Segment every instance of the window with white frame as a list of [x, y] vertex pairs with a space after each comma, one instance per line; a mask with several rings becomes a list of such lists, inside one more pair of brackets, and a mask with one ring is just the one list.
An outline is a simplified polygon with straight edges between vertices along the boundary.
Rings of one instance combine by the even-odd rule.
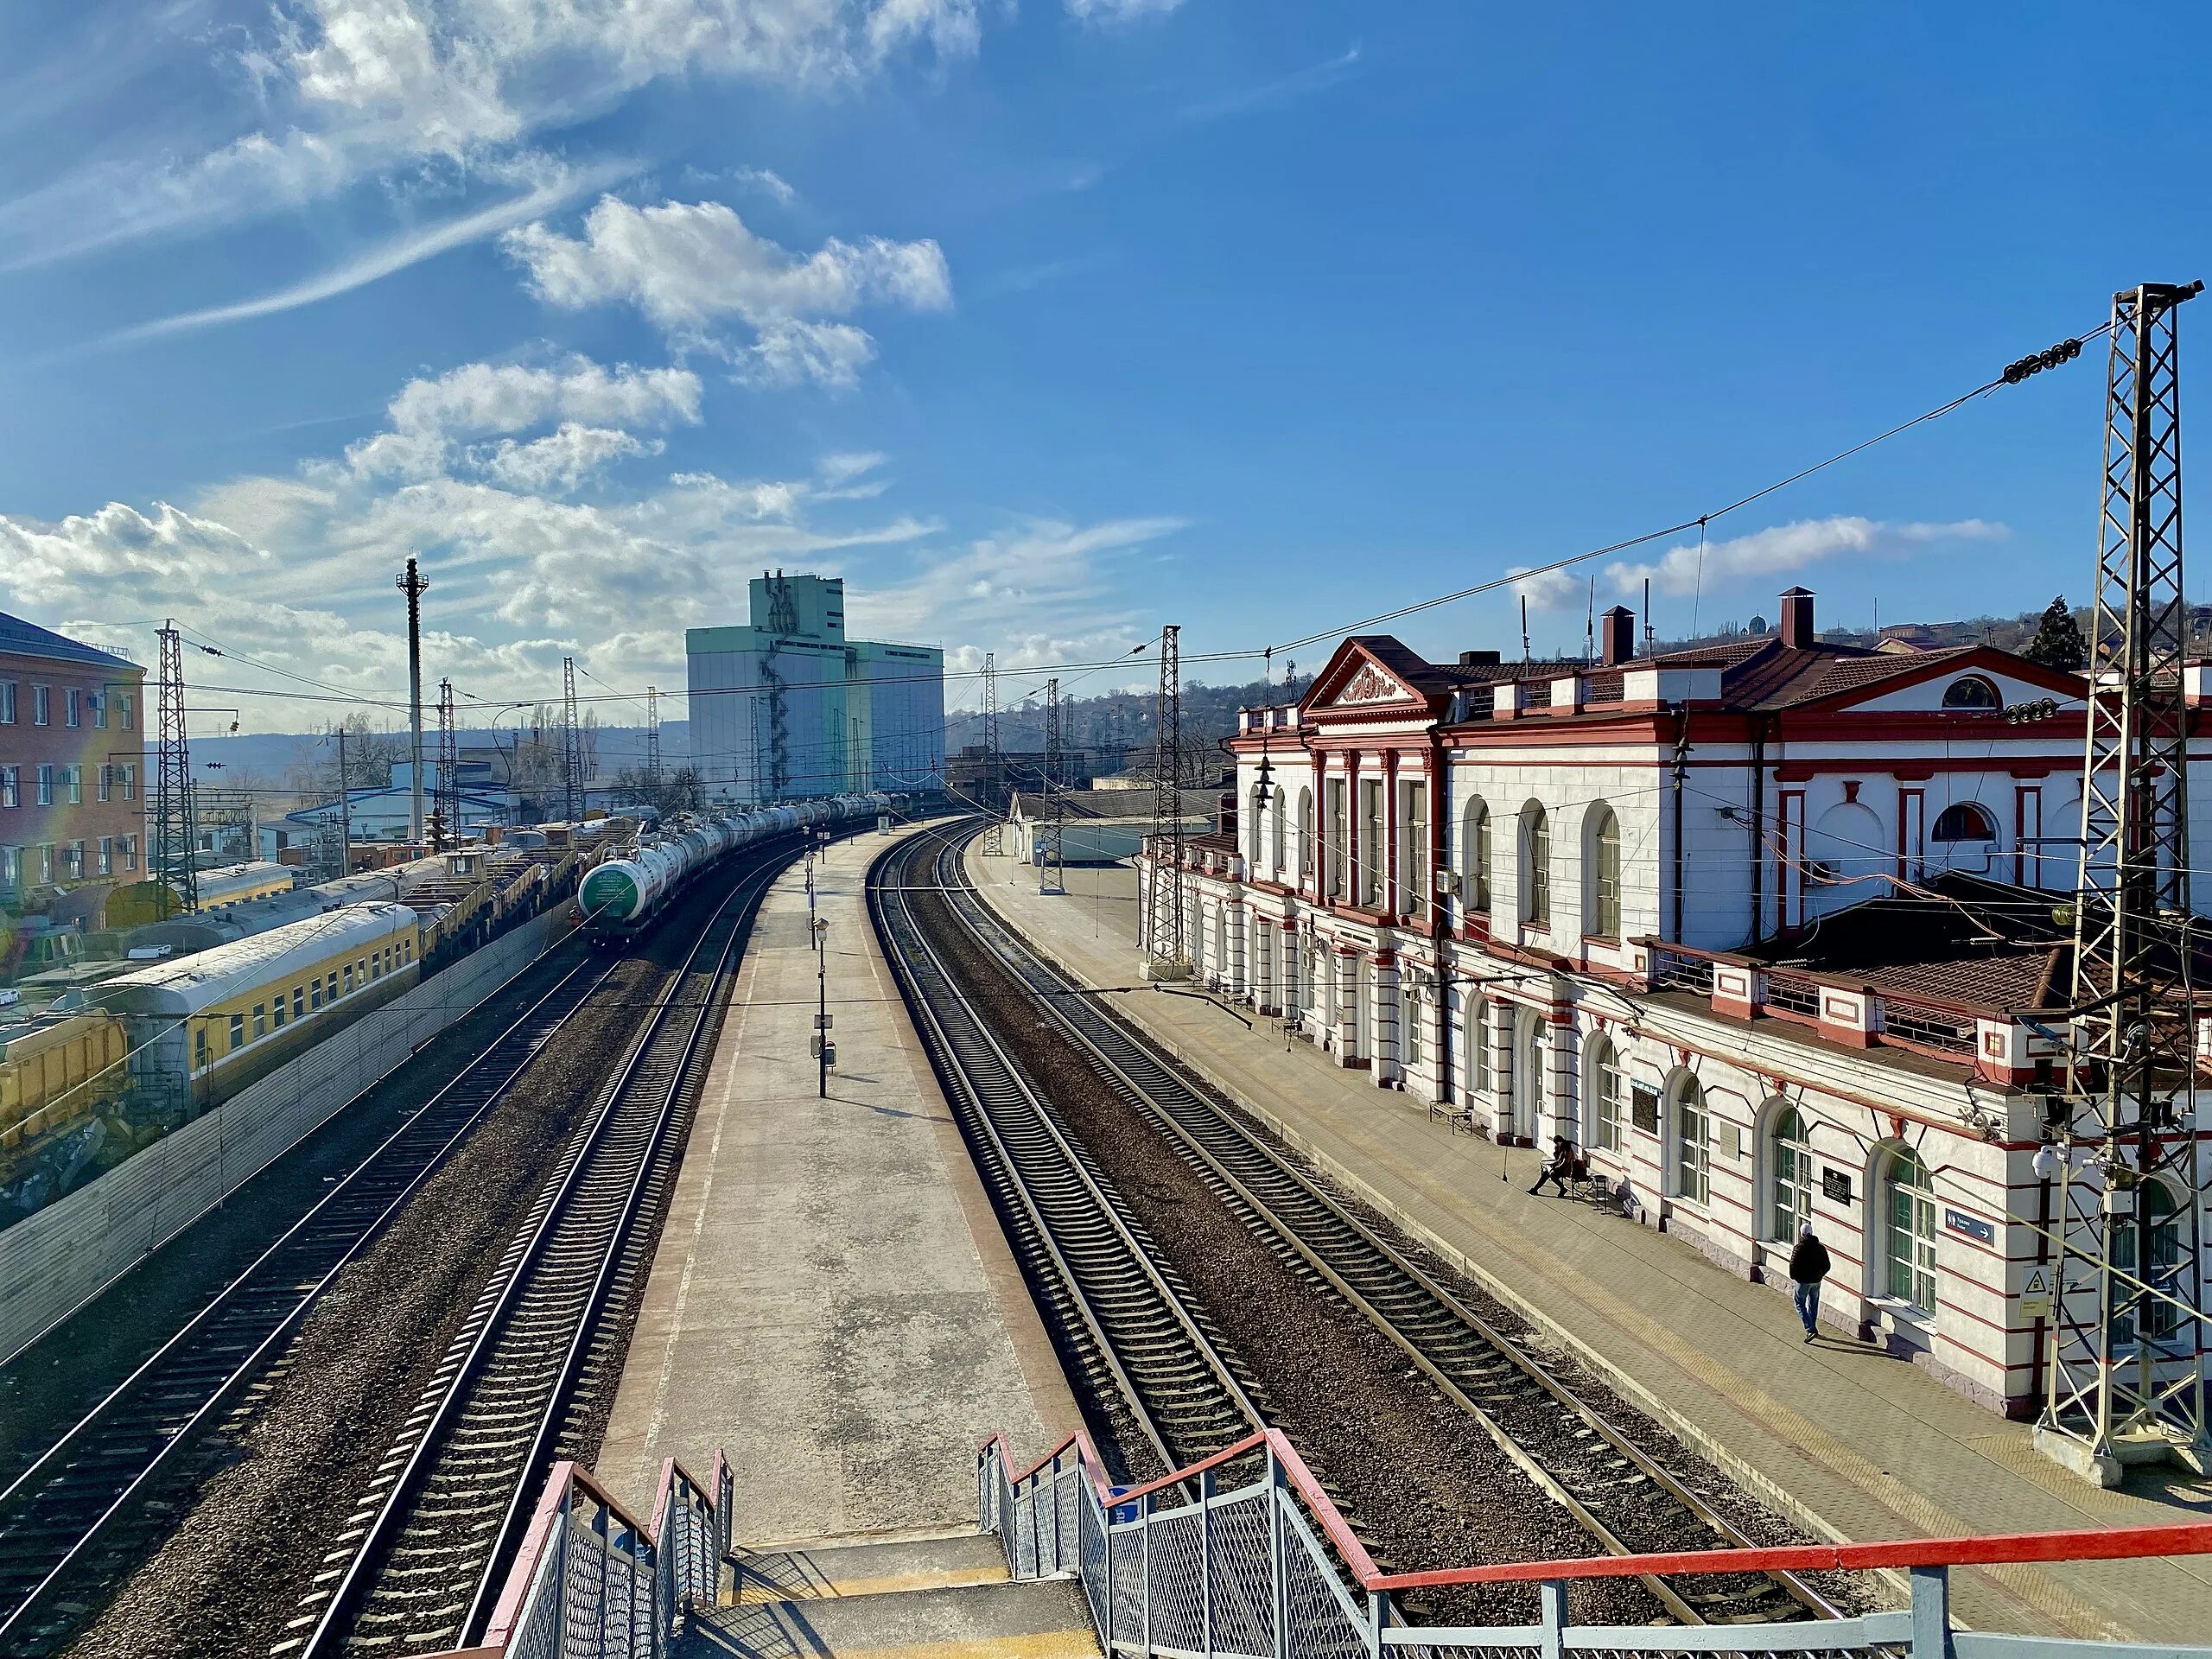
[[1358, 855], [1359, 906], [1369, 910], [1380, 909], [1383, 901], [1382, 869], [1383, 801], [1382, 780], [1365, 778], [1360, 781], [1359, 798]]
[[1881, 1226], [1886, 1294], [1897, 1300], [1931, 1314], [1936, 1309], [1936, 1220], [1930, 1174], [1924, 1162], [1910, 1148], [1897, 1147], [1885, 1160], [1881, 1177]]
[[126, 801], [136, 800], [137, 791], [137, 766], [136, 763], [126, 762], [120, 766], [122, 791], [122, 798]]
[[79, 805], [83, 804], [82, 766], [71, 765], [61, 769], [66, 804]]
[[94, 729], [105, 729], [108, 725], [108, 699], [105, 691], [93, 691], [89, 699]]
[[1244, 838], [1247, 879], [1257, 877], [1262, 867], [1261, 853], [1266, 791], [1262, 785], [1255, 784], [1249, 793]]
[[1409, 981], [1406, 985], [1402, 1005], [1401, 1039], [1404, 1066], [1409, 1070], [1421, 1065], [1422, 1056], [1422, 1032], [1424, 1014], [1424, 1001], [1421, 985]]
[[1694, 1078], [1685, 1077], [1676, 1087], [1673, 1115], [1675, 1162], [1675, 1195], [1700, 1206], [1710, 1201], [1711, 1119], [1701, 1088]]
[[1470, 1091], [1486, 1093], [1491, 1087], [1491, 1039], [1490, 1002], [1484, 996], [1471, 993], [1468, 1000], [1467, 1037], [1467, 1069]]
[[103, 764], [98, 770], [97, 779], [97, 800], [103, 804], [110, 803], [111, 798], [113, 766]]
[[36, 769], [35, 804], [42, 807], [54, 805], [54, 773], [55, 768], [51, 764], [40, 764]]
[[14, 765], [0, 766], [0, 808], [15, 808], [20, 805], [20, 766]]
[[135, 871], [138, 867], [137, 839], [136, 836], [127, 835], [121, 838], [121, 852], [123, 861], [123, 868], [126, 871]]
[[1532, 800], [1524, 806], [1520, 818], [1520, 833], [1522, 920], [1532, 928], [1548, 928], [1550, 922], [1551, 896], [1551, 844], [1548, 816], [1541, 804]]
[[81, 688], [73, 686], [65, 688], [65, 725], [70, 728], [79, 728], [82, 723], [83, 693]]
[[114, 870], [114, 839], [109, 836], [99, 837], [97, 869], [99, 874], [103, 877], [111, 875]]
[[1624, 1143], [1625, 1083], [1618, 1048], [1609, 1038], [1600, 1033], [1592, 1038], [1586, 1063], [1590, 1114], [1589, 1141], [1599, 1150], [1619, 1152]]
[[1794, 1107], [1783, 1107], [1774, 1114], [1769, 1134], [1771, 1189], [1769, 1238], [1783, 1243], [1794, 1241], [1800, 1225], [1810, 1221], [1815, 1177], [1808, 1128], [1802, 1115]]
[[1427, 913], [1429, 883], [1429, 844], [1426, 781], [1405, 779], [1399, 784], [1398, 873], [1401, 912], [1408, 920], [1418, 923]]
[[1310, 787], [1301, 787], [1298, 811], [1298, 840], [1299, 874], [1302, 884], [1312, 880], [1315, 873], [1314, 834], [1315, 829], [1313, 793]]
[[1487, 914], [1491, 907], [1491, 828], [1487, 805], [1479, 797], [1470, 802], [1464, 812], [1461, 849], [1462, 879], [1466, 884], [1462, 895], [1465, 906], [1470, 912]]
[[13, 725], [17, 723], [18, 683], [12, 680], [0, 681], [0, 725]]
[[1609, 806], [1600, 802], [1590, 809], [1586, 823], [1584, 857], [1585, 930], [1591, 936], [1617, 941], [1621, 934], [1620, 832], [1618, 817]]
[[[2114, 1219], [2111, 1230], [2110, 1261], [2120, 1279], [2119, 1293], [2133, 1292], [2131, 1310], [2114, 1324], [2120, 1340], [2133, 1340], [2139, 1329], [2155, 1341], [2181, 1334], [2186, 1310], [2176, 1302], [2188, 1298], [2190, 1288], [2182, 1269], [2196, 1258], [2183, 1246], [2181, 1226], [2186, 1214], [2164, 1181], [2154, 1178], [2139, 1184], [2137, 1189], [2138, 1216]], [[2147, 1252], [2139, 1248], [2143, 1239], [2149, 1241]]]
[[1284, 787], [1278, 784], [1272, 790], [1269, 805], [1271, 855], [1270, 868], [1278, 880], [1287, 872], [1287, 814]]
[[1326, 880], [1325, 893], [1330, 900], [1340, 900], [1346, 896], [1347, 839], [1348, 831], [1346, 779], [1329, 779], [1325, 785], [1325, 815], [1324, 834]]
[[35, 684], [33, 689], [33, 724], [43, 727], [51, 725], [51, 688], [44, 684]]

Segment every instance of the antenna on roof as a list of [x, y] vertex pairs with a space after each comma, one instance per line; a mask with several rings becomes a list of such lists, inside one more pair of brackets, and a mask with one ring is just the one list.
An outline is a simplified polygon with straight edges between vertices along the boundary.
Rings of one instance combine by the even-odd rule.
[[1595, 582], [1594, 575], [1589, 579], [1588, 601], [1586, 620], [1586, 665], [1595, 662], [1594, 628], [1594, 609]]
[[1650, 582], [1648, 575], [1643, 581], [1643, 617], [1644, 653], [1647, 658], [1656, 657], [1656, 639], [1651, 622], [1650, 602]]
[[1523, 664], [1525, 668], [1530, 659], [1530, 652], [1528, 623], [1528, 600], [1525, 593], [1521, 595], [1520, 604], [1521, 614], [1521, 634], [1523, 649]]

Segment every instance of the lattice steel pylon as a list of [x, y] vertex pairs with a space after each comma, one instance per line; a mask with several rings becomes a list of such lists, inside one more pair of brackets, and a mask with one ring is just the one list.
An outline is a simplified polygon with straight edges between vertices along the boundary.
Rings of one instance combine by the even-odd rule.
[[2202, 1471], [2209, 1452], [2201, 1236], [2206, 1177], [2195, 1114], [2196, 1035], [2187, 826], [2187, 705], [2176, 310], [2201, 284], [2145, 284], [2114, 296], [2083, 795], [2083, 850], [2076, 904], [2072, 1009], [2075, 1035], [2064, 1098], [2054, 1103], [2051, 1128], [2063, 1157], [2057, 1284], [2050, 1336], [2050, 1389], [2037, 1438], [2048, 1452], [2106, 1485], [2117, 1485], [2126, 1464], [2173, 1455]]
[[1171, 624], [1161, 631], [1156, 716], [1151, 874], [1146, 884], [1142, 939], [1147, 973], [1155, 977], [1180, 977], [1187, 975], [1189, 956], [1185, 935], [1184, 897], [1181, 879], [1184, 844], [1181, 804], [1182, 758], [1180, 724], [1179, 626]]
[[441, 678], [437, 706], [438, 747], [435, 817], [440, 828], [438, 851], [458, 845], [462, 839], [460, 818], [459, 748], [453, 687], [449, 679]]
[[982, 849], [985, 855], [998, 855], [1003, 851], [1003, 810], [1001, 764], [999, 738], [1000, 729], [995, 652], [986, 652], [982, 676], [982, 705], [983, 728], [982, 804], [993, 815], [985, 832]]
[[1065, 789], [1063, 721], [1058, 678], [1048, 678], [1045, 702], [1046, 728], [1043, 814], [1040, 821], [1039, 854], [1040, 894], [1065, 893], [1064, 831]]
[[648, 784], [658, 787], [660, 782], [663, 761], [661, 729], [658, 710], [657, 685], [648, 684], [646, 701], [647, 717], [645, 774]]
[[582, 780], [582, 736], [579, 728], [574, 658], [564, 656], [562, 767], [565, 822], [574, 823], [580, 816]]
[[165, 916], [173, 901], [187, 914], [198, 911], [195, 850], [196, 838], [180, 635], [172, 620], [159, 629], [154, 828], [149, 861], [149, 870], [164, 892], [158, 902]]

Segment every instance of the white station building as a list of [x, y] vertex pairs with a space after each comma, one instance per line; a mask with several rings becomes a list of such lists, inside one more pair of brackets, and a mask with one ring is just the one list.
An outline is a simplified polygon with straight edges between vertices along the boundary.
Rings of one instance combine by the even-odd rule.
[[[1389, 635], [1346, 639], [1296, 706], [1244, 711], [1238, 736], [1236, 825], [1186, 842], [1180, 871], [1141, 858], [1141, 881], [1179, 880], [1192, 973], [1355, 1067], [1509, 1145], [1571, 1139], [1609, 1182], [1628, 1181], [1639, 1219], [1683, 1236], [1724, 1268], [1789, 1289], [1785, 1266], [1800, 1221], [1813, 1221], [1834, 1257], [1826, 1309], [1989, 1406], [2030, 1415], [2045, 1385], [2046, 1276], [2050, 1184], [2036, 1175], [2055, 1041], [2027, 1015], [2068, 1001], [2079, 830], [2085, 682], [1984, 646], [1895, 654], [1820, 642], [1808, 592], [1790, 590], [1777, 635], [1638, 661], [1630, 612], [1609, 613], [1599, 663], [1503, 663], [1494, 652], [1433, 664]], [[2200, 1232], [2185, 1192], [2145, 1193], [2150, 1260], [2171, 1262]], [[2212, 766], [2192, 769], [2191, 839], [2212, 837]], [[2152, 1332], [2180, 1343], [2173, 1363], [2203, 1363], [2194, 1332]], [[2049, 699], [2057, 712], [2015, 724], [2003, 710]]]

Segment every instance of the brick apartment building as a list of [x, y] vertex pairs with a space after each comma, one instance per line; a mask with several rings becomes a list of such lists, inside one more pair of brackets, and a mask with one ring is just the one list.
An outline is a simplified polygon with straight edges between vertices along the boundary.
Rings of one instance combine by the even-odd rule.
[[142, 880], [145, 849], [143, 667], [0, 612], [0, 907], [14, 914], [42, 913], [57, 924], [101, 926], [107, 894], [117, 884]]

